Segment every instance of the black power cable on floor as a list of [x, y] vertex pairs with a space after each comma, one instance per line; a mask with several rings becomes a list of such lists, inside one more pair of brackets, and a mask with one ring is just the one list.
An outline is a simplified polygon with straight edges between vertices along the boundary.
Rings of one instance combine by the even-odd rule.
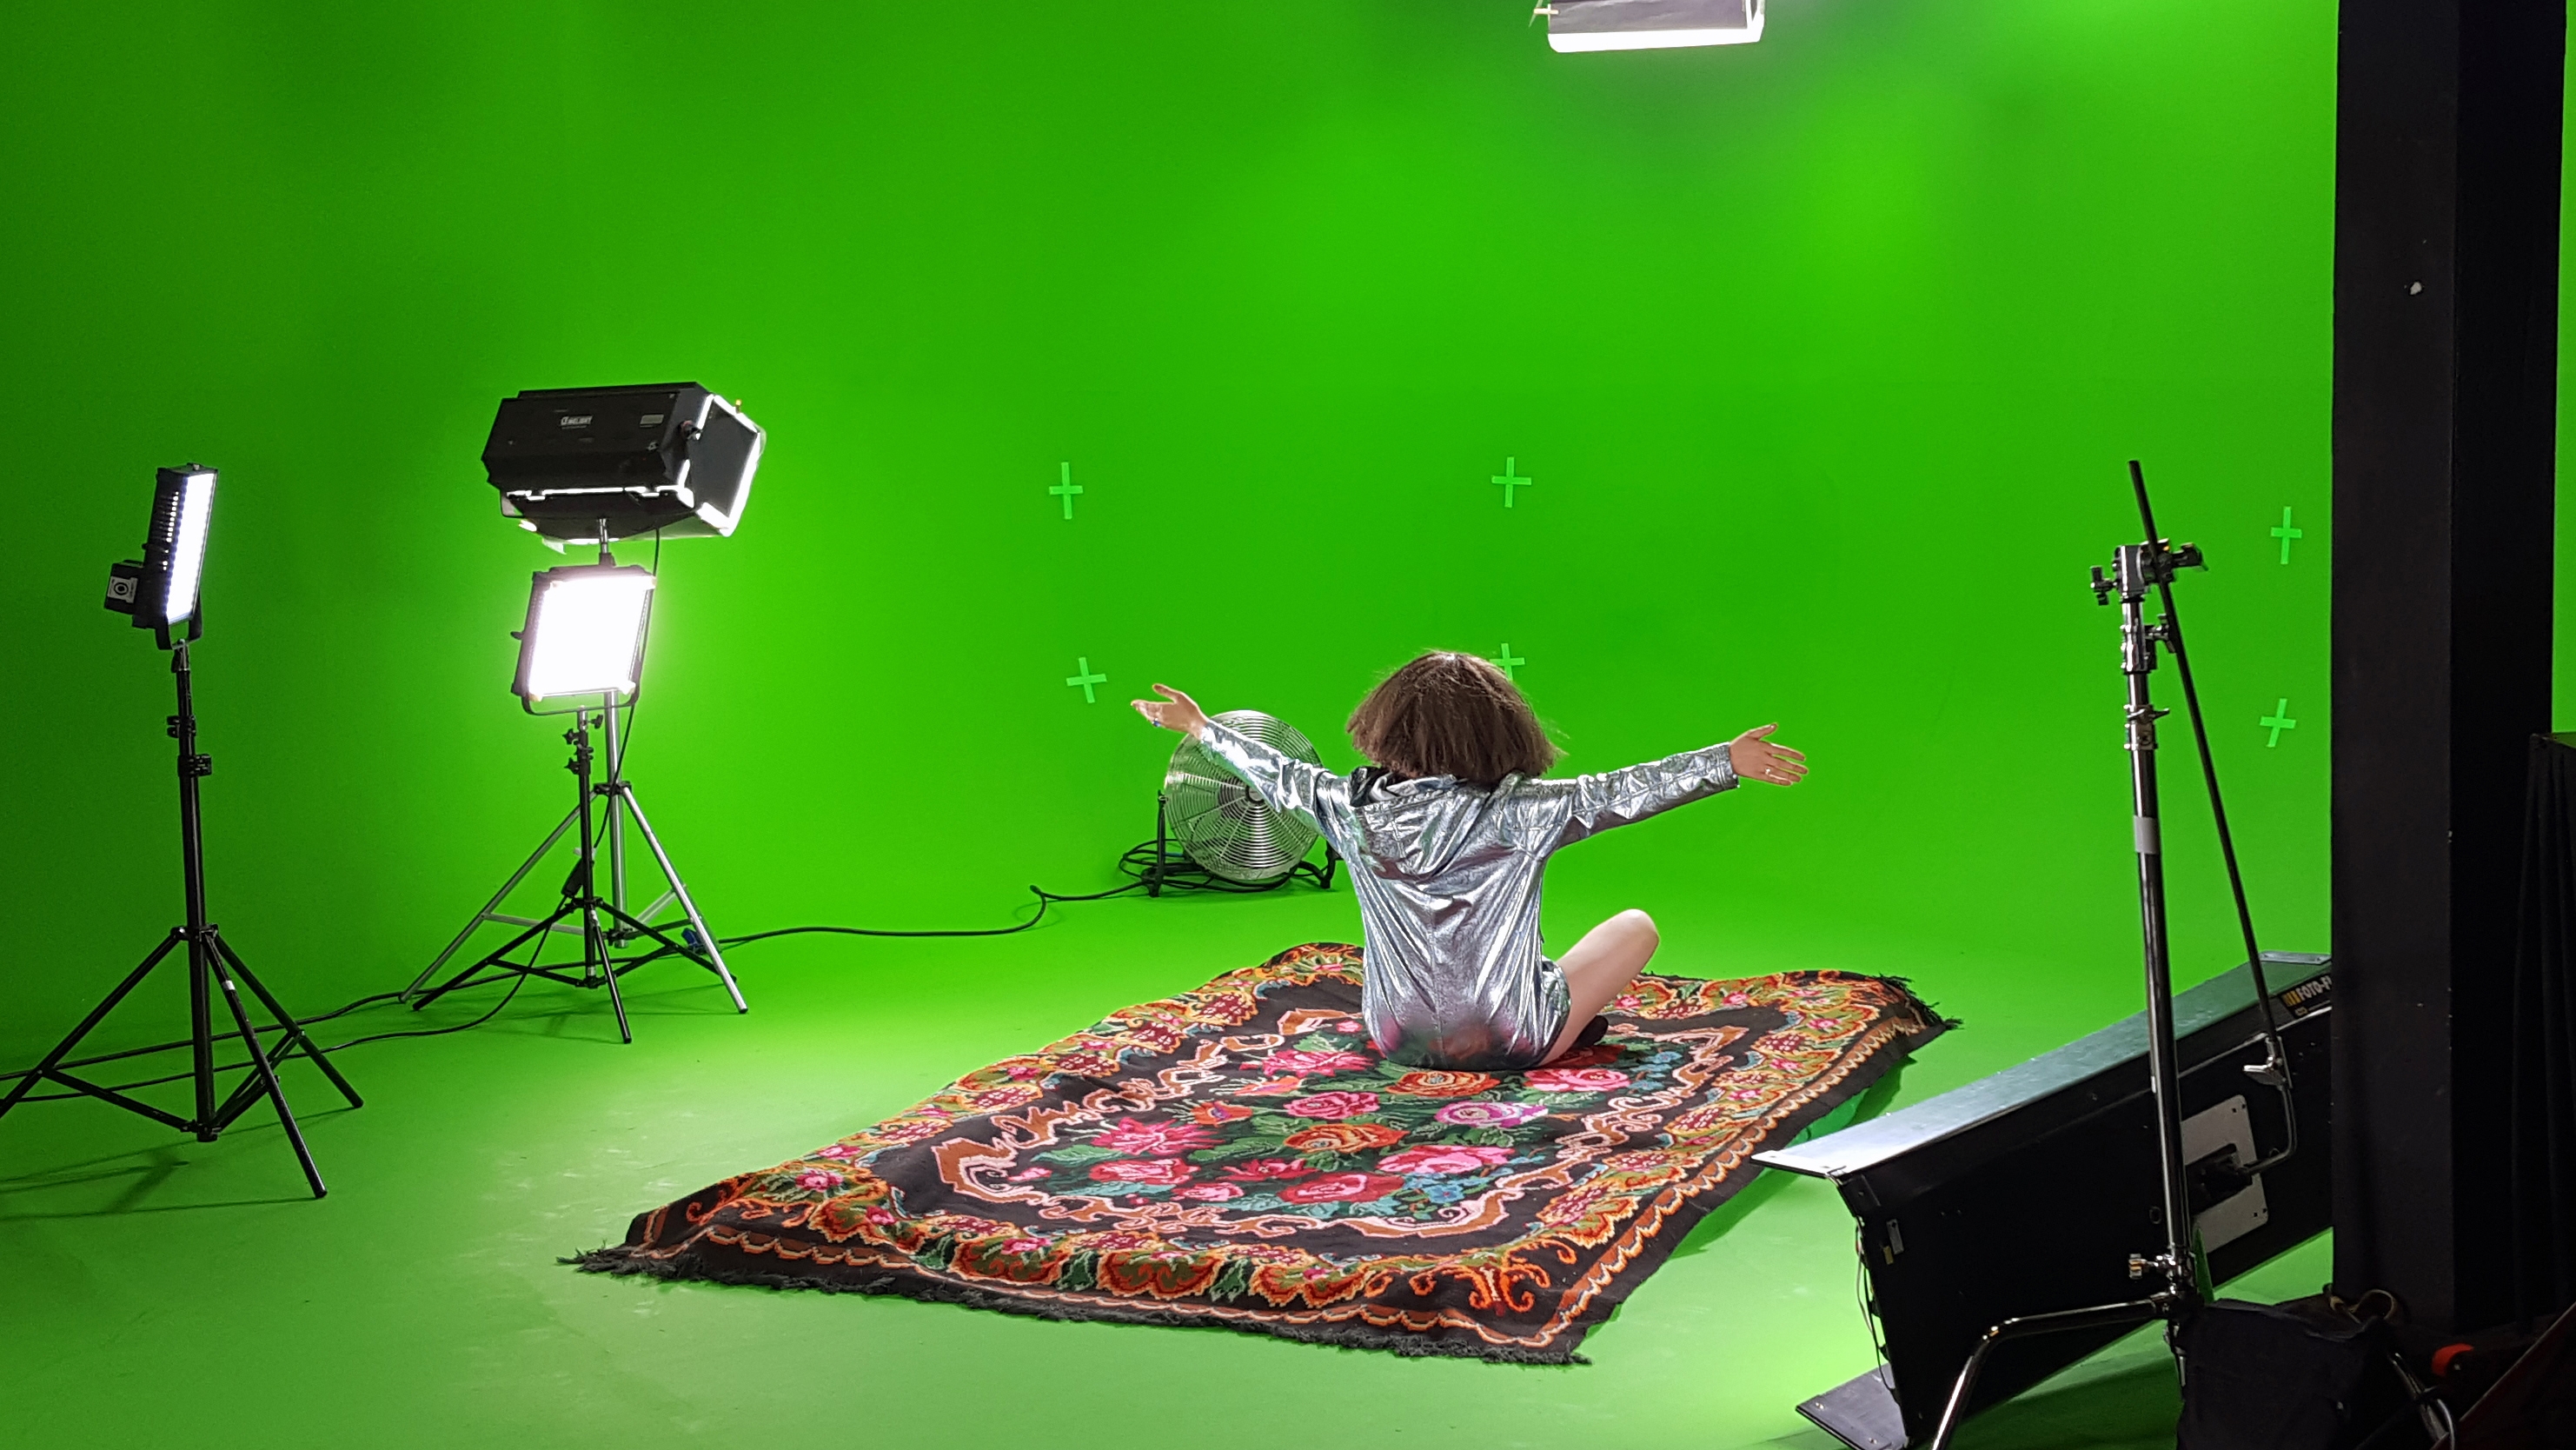
[[[1141, 842], [1120, 855], [1119, 870], [1133, 878], [1125, 885], [1100, 892], [1075, 895], [1052, 893], [1032, 884], [1027, 889], [1038, 901], [1038, 911], [1028, 920], [1007, 928], [914, 930], [877, 929], [827, 925], [797, 926], [717, 939], [719, 947], [733, 947], [778, 937], [802, 934], [829, 934], [895, 938], [963, 938], [1011, 935], [1032, 929], [1044, 919], [1050, 904], [1103, 900], [1142, 890], [1150, 893], [1211, 891], [1228, 894], [1261, 894], [1305, 878], [1329, 890], [1332, 862], [1321, 868], [1302, 862], [1288, 872], [1265, 882], [1241, 882], [1217, 875], [1184, 856], [1173, 856], [1164, 840]], [[673, 954], [681, 949], [664, 944], [633, 960], [636, 966]], [[683, 927], [682, 940], [694, 948], [695, 931]]]
[[[485, 1024], [506, 1007], [527, 979], [523, 976], [514, 979], [510, 991], [481, 1016], [463, 1023], [435, 1028], [405, 1030], [360, 1036], [322, 1049], [325, 1056], [359, 1045], [401, 1037], [428, 1037], [465, 1031]], [[65, 1069], [133, 1057], [150, 1055], [190, 1047], [190, 1042], [180, 1041], [118, 1051], [57, 1065]], [[296, 1020], [299, 1028], [334, 1019], [373, 1004], [398, 1000], [399, 992], [374, 993], [326, 1013]], [[111, 1091], [124, 1092], [191, 1079], [195, 1075], [192, 1070], [113, 1085]], [[28, 1094], [21, 1102], [66, 1100], [89, 1095], [73, 1092]], [[217, 1064], [212, 1071], [221, 1073], [251, 1068], [252, 1063], [247, 1059], [238, 1062]], [[217, 1034], [216, 1041], [239, 1039], [239, 1032]], [[292, 1058], [291, 1054], [274, 1059], [279, 1067]], [[27, 1074], [14, 1072], [2, 1080], [13, 1080]]]
[[[1319, 869], [1305, 863], [1269, 882], [1243, 883], [1218, 876], [1184, 857], [1173, 857], [1160, 841], [1147, 841], [1122, 853], [1118, 867], [1134, 879], [1119, 887], [1088, 894], [1054, 894], [1032, 884], [1028, 889], [1039, 905], [1028, 920], [1003, 928], [905, 930], [826, 925], [794, 926], [717, 939], [719, 946], [732, 947], [803, 933], [908, 939], [997, 937], [1029, 931], [1043, 921], [1051, 904], [1098, 901], [1141, 891], [1207, 892], [1254, 894], [1272, 891], [1302, 877], [1330, 888], [1331, 865]], [[515, 973], [509, 991], [485, 1013], [462, 1024], [361, 1035], [324, 1049], [325, 1055], [360, 1045], [401, 1038], [438, 1036], [470, 1030], [492, 1021], [511, 1002], [529, 978]], [[331, 1021], [368, 1007], [401, 1000], [402, 992], [379, 992], [362, 996], [334, 1009], [294, 1020], [300, 1029]], [[191, 1043], [181, 1040], [96, 1055], [56, 1065], [68, 1070], [188, 1048]], [[193, 1071], [113, 1085], [112, 1091], [124, 1092], [190, 1079]], [[680, 949], [665, 944], [625, 962], [626, 971], [676, 953]], [[27, 1095], [25, 1102], [64, 1100], [86, 1095], [67, 1092]], [[247, 1060], [216, 1066], [215, 1072], [241, 1071], [253, 1065]], [[32, 1069], [0, 1074], [0, 1082], [14, 1081], [30, 1074]], [[682, 939], [695, 946], [695, 930], [682, 926]], [[239, 1038], [239, 1032], [218, 1034], [217, 1041]], [[473, 986], [490, 985], [496, 977]]]

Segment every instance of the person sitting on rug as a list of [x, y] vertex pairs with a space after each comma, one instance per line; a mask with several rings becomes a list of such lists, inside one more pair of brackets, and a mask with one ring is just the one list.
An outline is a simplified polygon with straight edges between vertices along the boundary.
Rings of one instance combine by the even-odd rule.
[[1131, 702], [1147, 720], [1200, 742], [1272, 804], [1307, 817], [1351, 864], [1364, 929], [1363, 1017], [1374, 1046], [1390, 1061], [1418, 1067], [1515, 1071], [1541, 1066], [1598, 1041], [1608, 1030], [1600, 1011], [1630, 985], [1659, 945], [1653, 921], [1643, 910], [1624, 910], [1584, 935], [1558, 963], [1540, 951], [1541, 878], [1550, 855], [1565, 845], [1755, 779], [1787, 787], [1806, 774], [1802, 753], [1769, 740], [1777, 724], [1758, 727], [1724, 743], [1611, 772], [1564, 779], [1540, 778], [1560, 755], [1505, 672], [1473, 655], [1435, 651], [1409, 662], [1371, 690], [1347, 723], [1354, 746], [1373, 763], [1344, 778], [1284, 755], [1212, 720], [1184, 692], [1156, 683], [1161, 700]]

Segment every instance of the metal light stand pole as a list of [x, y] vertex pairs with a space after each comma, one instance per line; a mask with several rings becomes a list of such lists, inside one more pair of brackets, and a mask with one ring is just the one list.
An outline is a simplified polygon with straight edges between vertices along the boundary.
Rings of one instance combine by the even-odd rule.
[[[596, 891], [596, 849], [598, 837], [594, 830], [591, 804], [595, 794], [592, 779], [593, 754], [588, 732], [586, 711], [576, 711], [574, 725], [565, 738], [575, 749], [568, 767], [577, 779], [576, 815], [579, 823], [579, 853], [567, 882], [565, 899], [556, 916], [578, 912], [583, 943], [582, 985], [604, 984], [624, 1042], [633, 1041], [617, 982], [617, 973], [609, 955], [610, 943], [601, 923], [603, 905]], [[512, 947], [506, 946], [495, 956], [505, 956]], [[614, 913], [619, 909], [611, 903], [604, 908]]]
[[[1948, 1450], [1988, 1354], [2009, 1338], [2164, 1320], [2170, 1347], [2178, 1323], [2206, 1300], [2205, 1267], [2191, 1223], [2187, 1171], [2182, 1149], [2179, 1055], [2176, 1043], [2155, 757], [2157, 708], [2152, 701], [2150, 680], [2160, 643], [2182, 660], [2179, 622], [2172, 612], [2171, 585], [2177, 568], [2203, 567], [2202, 555], [2194, 545], [2172, 546], [2156, 535], [2141, 470], [2134, 461], [2130, 468], [2148, 540], [2117, 547], [2112, 578], [2094, 568], [2091, 587], [2102, 604], [2117, 596], [2122, 612], [2122, 670], [2126, 683], [2126, 746], [2132, 762], [2133, 840], [2138, 866], [2151, 1092], [2156, 1118], [2163, 1246], [2155, 1252], [2130, 1256], [2129, 1277], [2162, 1285], [2134, 1300], [2007, 1319], [1987, 1330], [1955, 1380], [1930, 1450]], [[2271, 1060], [2248, 1073], [2287, 1090], [2286, 1061], [2270, 1023], [2269, 1004], [2229, 841], [2228, 863], [2266, 1017]], [[2146, 619], [2145, 600], [2151, 587], [2160, 591], [2166, 615], [2154, 624]], [[2196, 691], [2192, 693], [2193, 725], [2200, 730]], [[2209, 759], [2206, 734], [2198, 740], [2205, 763]], [[2208, 780], [2216, 804], [2214, 766]]]
[[[328, 1192], [274, 1071], [293, 1052], [316, 1064], [352, 1108], [363, 1106], [361, 1097], [223, 938], [208, 914], [198, 782], [212, 771], [211, 757], [198, 751], [189, 645], [184, 638], [171, 643], [177, 712], [169, 718], [169, 734], [176, 740], [186, 923], [173, 929], [38, 1066], [24, 1074], [0, 1102], [0, 1116], [14, 1108], [44, 1079], [211, 1142], [261, 1097], [270, 1100], [316, 1199]], [[190, 992], [193, 1116], [184, 1118], [64, 1070], [67, 1057], [158, 965], [184, 944]], [[248, 1051], [251, 1073], [219, 1104], [216, 1099], [217, 1043], [237, 1037]], [[267, 1009], [279, 1034], [274, 1048], [263, 1047], [240, 995], [245, 984]], [[218, 987], [235, 1026], [234, 1032], [217, 1033], [212, 1015], [212, 999]]]
[[2178, 551], [2151, 537], [2145, 544], [2121, 546], [2116, 552], [2117, 590], [2122, 611], [2122, 669], [2127, 683], [2126, 744], [2132, 763], [2134, 845], [2139, 873], [2151, 1093], [2157, 1121], [2165, 1250], [2150, 1259], [2131, 1258], [2132, 1278], [2152, 1272], [2166, 1282], [2167, 1318], [2196, 1303], [2200, 1290], [2181, 1134], [2180, 1069], [2174, 1024], [2166, 898], [2161, 852], [2155, 721], [2164, 712], [2152, 704], [2150, 678], [2165, 628], [2145, 621], [2143, 602], [2148, 585], [2170, 585], [2175, 567], [2199, 567], [2200, 551], [2187, 543]]
[[[606, 781], [612, 789], [603, 792], [605, 803], [604, 827], [607, 845], [610, 905], [622, 910], [626, 907], [624, 835], [622, 825], [622, 795], [614, 789], [622, 775], [622, 749], [616, 699], [613, 693], [602, 696], [601, 717], [608, 763]], [[640, 915], [648, 918], [656, 914], [671, 898], [667, 891], [662, 898]], [[604, 545], [599, 558], [602, 563], [612, 562]]]

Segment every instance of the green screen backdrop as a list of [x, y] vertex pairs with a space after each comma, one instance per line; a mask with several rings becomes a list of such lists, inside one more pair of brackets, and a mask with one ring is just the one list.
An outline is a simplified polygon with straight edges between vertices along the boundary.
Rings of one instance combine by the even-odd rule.
[[[2283, 947], [2324, 941], [2330, 28], [2317, 5], [2235, 16], [2225, 41], [2151, 6], [1795, 4], [1755, 48], [1556, 57], [1509, 7], [1372, 2], [1311, 7], [1048, 7], [876, 17], [840, 7], [460, 6], [407, 18], [292, 6], [53, 16], [12, 67], [9, 369], [18, 382], [22, 521], [7, 590], [12, 1023], [51, 1024], [174, 910], [163, 661], [98, 605], [105, 563], [134, 551], [151, 467], [197, 457], [225, 469], [200, 652], [213, 878], [222, 921], [305, 1002], [405, 981], [565, 805], [560, 743], [505, 693], [528, 573], [559, 561], [502, 520], [476, 460], [495, 400], [522, 387], [697, 378], [742, 399], [773, 442], [738, 536], [670, 544], [631, 770], [719, 927], [1005, 922], [1027, 883], [1091, 890], [1150, 824], [1163, 738], [1116, 705], [1157, 679], [1294, 720], [1350, 765], [1340, 720], [1373, 678], [1423, 647], [1514, 653], [1519, 678], [1583, 771], [1706, 743], [1774, 719], [1817, 767], [1794, 797], [1756, 790], [1566, 857], [1551, 939], [1631, 903], [1657, 912], [1683, 961], [1872, 965], [1896, 954], [1962, 1012], [2006, 963], [2039, 964], [2098, 1015], [2134, 998], [2115, 630], [2082, 579], [2134, 525], [2121, 463], [2145, 457], [2173, 533], [2203, 542], [2216, 567], [2184, 586], [2263, 927]], [[2236, 960], [2188, 770], [2170, 791], [2182, 964], [2195, 977]], [[2285, 567], [2270, 532], [2287, 507], [2303, 533]], [[1957, 1057], [2012, 1031], [1990, 1008]], [[2278, 747], [2255, 721], [2289, 701]]]

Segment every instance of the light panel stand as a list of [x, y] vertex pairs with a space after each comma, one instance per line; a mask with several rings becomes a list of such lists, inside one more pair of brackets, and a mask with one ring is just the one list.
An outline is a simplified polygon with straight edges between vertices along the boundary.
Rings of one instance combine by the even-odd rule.
[[[577, 711], [564, 739], [575, 748], [567, 766], [579, 782], [577, 803], [402, 994], [415, 1010], [460, 987], [513, 974], [542, 977], [568, 985], [607, 990], [623, 1041], [633, 1041], [617, 979], [661, 955], [677, 954], [699, 964], [719, 979], [739, 1013], [748, 1006], [693, 898], [642, 809], [633, 784], [623, 778], [615, 709], [606, 703], [601, 709]], [[542, 918], [516, 916], [501, 910], [511, 895], [576, 827], [578, 855], [555, 911]], [[667, 889], [640, 913], [629, 910], [625, 869], [625, 822], [630, 817], [661, 873]], [[429, 985], [487, 923], [520, 928], [515, 936], [436, 986]], [[548, 938], [559, 934], [580, 939], [583, 953], [579, 961], [545, 965], [541, 958]], [[593, 780], [592, 716], [601, 718], [609, 747], [604, 778]], [[684, 920], [656, 926], [651, 920], [675, 902]], [[654, 948], [621, 958], [619, 951], [647, 938]], [[525, 948], [526, 961], [513, 959]]]
[[[328, 1192], [278, 1079], [276, 1069], [294, 1054], [313, 1062], [353, 1109], [364, 1103], [344, 1077], [238, 955], [209, 918], [198, 782], [212, 771], [211, 757], [199, 752], [189, 645], [183, 636], [171, 642], [177, 712], [169, 718], [169, 734], [176, 739], [186, 922], [172, 929], [39, 1065], [23, 1074], [0, 1100], [0, 1116], [17, 1107], [38, 1083], [46, 1081], [108, 1103], [210, 1143], [264, 1097], [271, 1104], [316, 1199]], [[184, 1117], [80, 1076], [70, 1069], [108, 1058], [73, 1060], [71, 1052], [165, 961], [184, 947], [189, 987], [192, 1112]], [[249, 1073], [219, 1102], [216, 1082], [218, 1045], [237, 1039], [247, 1051]], [[246, 986], [268, 1013], [276, 1036], [264, 1045], [241, 996]], [[212, 1004], [218, 992], [233, 1023], [232, 1031], [217, 1032]]]

